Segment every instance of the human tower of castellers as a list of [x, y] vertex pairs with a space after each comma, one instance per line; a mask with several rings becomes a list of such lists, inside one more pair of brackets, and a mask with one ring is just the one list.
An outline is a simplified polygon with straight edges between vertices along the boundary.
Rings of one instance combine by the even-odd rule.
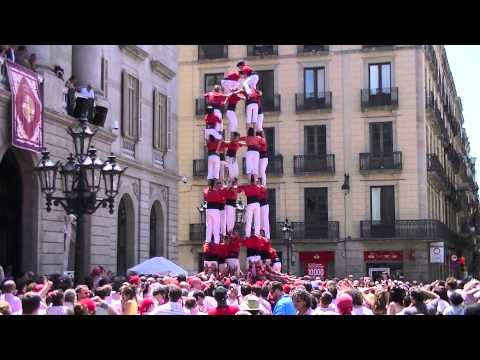
[[[206, 211], [206, 234], [203, 249], [205, 257], [203, 272], [221, 277], [231, 275], [240, 275], [239, 251], [241, 246], [245, 246], [247, 253], [247, 277], [255, 277], [261, 273], [272, 279], [282, 278], [280, 261], [276, 251], [272, 248], [270, 240], [269, 211], [266, 172], [268, 163], [266, 139], [263, 130], [262, 92], [256, 88], [259, 78], [258, 74], [243, 60], [237, 63], [238, 71], [228, 71], [220, 85], [215, 85], [212, 91], [204, 94], [206, 104], [205, 127], [205, 143], [208, 150], [208, 188], [204, 190], [204, 196]], [[247, 199], [244, 238], [239, 236], [239, 229], [235, 227], [237, 203], [239, 193], [244, 193]], [[246, 172], [249, 183], [238, 185], [239, 169], [236, 156], [240, 147], [246, 147]], [[244, 99], [246, 106], [246, 136], [241, 136], [238, 127], [238, 121], [236, 113], [236, 105]], [[222, 110], [226, 106], [229, 140], [224, 139]], [[252, 235], [252, 221], [254, 230]]]

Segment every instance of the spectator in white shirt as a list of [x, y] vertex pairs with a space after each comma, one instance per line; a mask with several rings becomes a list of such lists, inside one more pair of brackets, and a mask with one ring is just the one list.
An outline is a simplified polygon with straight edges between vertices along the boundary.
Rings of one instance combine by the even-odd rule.
[[317, 307], [313, 313], [313, 315], [338, 315], [336, 312], [331, 310], [331, 306], [332, 300], [333, 298], [331, 293], [327, 291], [325, 291], [322, 295], [320, 299], [320, 302], [319, 307], [317, 303]]
[[206, 315], [208, 314], [199, 311], [196, 299], [194, 297], [190, 297], [185, 300], [185, 311], [191, 315]]
[[372, 310], [368, 309], [367, 307], [363, 306], [363, 297], [360, 291], [356, 289], [352, 289], [347, 291], [347, 292], [352, 298], [353, 304], [352, 315], [373, 315], [373, 314]]
[[62, 290], [55, 290], [48, 295], [47, 301], [51, 303], [51, 306], [47, 308], [46, 313], [48, 315], [67, 315], [69, 311], [68, 307], [64, 305], [64, 294]]
[[152, 294], [156, 306], [160, 306], [168, 302], [168, 293], [169, 289], [167, 286], [163, 285], [159, 285], [153, 289]]
[[3, 300], [9, 303], [11, 308], [11, 314], [14, 315], [20, 314], [22, 309], [22, 305], [21, 301], [16, 295], [17, 291], [15, 282], [12, 280], [8, 280], [3, 283], [2, 289], [3, 295], [1, 295], [0, 300]]
[[158, 306], [150, 315], [187, 315], [187, 314], [183, 307], [182, 300], [182, 293], [181, 288], [175, 285], [171, 285], [169, 288], [169, 292], [168, 295], [169, 301], [165, 304]]
[[22, 303], [22, 315], [40, 315], [41, 303], [41, 297], [37, 293], [31, 292], [29, 292], [25, 294], [21, 301]]
[[453, 292], [450, 297], [450, 300], [452, 305], [449, 306], [444, 310], [443, 315], [464, 315], [465, 309], [463, 305], [464, 300], [463, 299], [462, 295], [456, 292]]
[[216, 302], [212, 303], [207, 302], [206, 299], [204, 292], [200, 290], [198, 290], [194, 292], [193, 297], [196, 299], [198, 308], [200, 312], [207, 313], [211, 310], [216, 308], [217, 305]]
[[266, 300], [261, 297], [262, 293], [262, 289], [263, 288], [258, 285], [253, 285], [252, 288], [252, 294], [259, 298], [259, 302], [261, 310], [261, 313], [265, 315], [271, 315], [272, 313], [271, 308], [271, 304]]
[[79, 97], [81, 97], [87, 99], [94, 99], [95, 96], [93, 88], [92, 89], [91, 85], [87, 85], [87, 87], [82, 87], [80, 93]]

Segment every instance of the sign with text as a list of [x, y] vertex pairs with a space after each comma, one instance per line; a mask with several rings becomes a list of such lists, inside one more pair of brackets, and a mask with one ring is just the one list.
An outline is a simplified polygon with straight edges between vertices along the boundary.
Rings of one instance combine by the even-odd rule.
[[444, 243], [442, 242], [438, 242], [434, 243], [430, 243], [430, 262], [432, 263], [436, 263], [443, 264], [444, 262]]
[[401, 251], [365, 251], [364, 254], [364, 261], [402, 261], [403, 259], [403, 252]]
[[17, 64], [7, 61], [7, 70], [11, 92], [12, 139], [12, 145], [18, 148], [36, 152], [40, 152], [43, 146], [43, 105], [39, 81], [36, 73]]
[[323, 279], [325, 276], [325, 269], [323, 264], [319, 263], [308, 263], [307, 266], [307, 274], [312, 277], [320, 277]]

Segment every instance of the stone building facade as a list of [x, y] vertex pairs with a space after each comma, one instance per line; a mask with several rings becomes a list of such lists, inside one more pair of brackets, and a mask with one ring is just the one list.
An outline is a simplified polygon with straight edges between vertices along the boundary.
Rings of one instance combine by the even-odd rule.
[[[273, 246], [281, 251], [285, 270], [287, 248], [281, 224], [287, 218], [294, 223], [291, 268], [297, 274], [319, 271], [331, 276], [356, 275], [376, 275], [383, 270], [417, 279], [425, 279], [451, 273], [450, 255], [471, 255], [472, 240], [462, 232], [463, 225], [479, 207], [474, 162], [469, 156], [468, 139], [464, 129], [460, 99], [457, 95], [443, 46], [399, 45], [395, 46], [337, 45], [194, 45], [179, 47], [179, 123], [179, 172], [193, 180], [179, 189], [179, 260], [184, 267], [197, 270], [201, 263], [202, 224], [197, 208], [202, 200], [202, 189], [206, 186], [205, 163], [202, 135], [201, 95], [222, 79], [225, 71], [234, 69], [237, 60], [246, 59], [260, 75], [259, 87], [263, 92], [266, 134], [270, 144], [268, 182]], [[445, 265], [431, 264], [430, 259], [430, 244], [442, 241], [445, 248]], [[237, 108], [241, 129], [245, 129], [244, 106]], [[345, 173], [348, 177], [349, 191], [341, 190], [346, 181]], [[241, 166], [244, 152], [237, 156]]]
[[[43, 80], [44, 97], [45, 145], [54, 160], [65, 160], [74, 149], [66, 128], [77, 123], [76, 119], [66, 114], [63, 91], [65, 83], [51, 71], [55, 65], [62, 66], [65, 81], [73, 74], [77, 77], [79, 86], [91, 85], [95, 92], [95, 103], [108, 109], [107, 119], [92, 141], [103, 161], [113, 151], [121, 167], [128, 167], [122, 178], [120, 190], [115, 202], [115, 212], [111, 216], [106, 209], [100, 208], [88, 221], [89, 266], [101, 265], [114, 272], [124, 273], [126, 269], [152, 256], [165, 256], [175, 261], [177, 257], [177, 191], [178, 175], [176, 135], [177, 49], [176, 45], [27, 45], [28, 52], [37, 54], [39, 64], [38, 72]], [[2, 247], [2, 262], [15, 264], [15, 272], [30, 270], [46, 273], [64, 271], [64, 210], [55, 206], [49, 214], [45, 209], [45, 199], [32, 168], [39, 162], [40, 155], [11, 147], [10, 133], [10, 92], [3, 82], [0, 86], [0, 160], [2, 199], [8, 204], [0, 230], [0, 241], [10, 245]]]

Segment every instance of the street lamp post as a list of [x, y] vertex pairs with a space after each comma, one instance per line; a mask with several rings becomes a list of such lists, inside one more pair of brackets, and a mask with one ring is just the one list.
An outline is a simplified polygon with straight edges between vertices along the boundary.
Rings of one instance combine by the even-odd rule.
[[[46, 210], [50, 213], [52, 205], [61, 207], [69, 214], [74, 214], [77, 218], [77, 232], [75, 250], [75, 284], [82, 282], [87, 274], [85, 240], [85, 227], [87, 216], [95, 213], [100, 206], [104, 208], [109, 207], [109, 212], [113, 215], [114, 200], [118, 193], [121, 175], [128, 168], [122, 169], [116, 162], [116, 158], [112, 153], [104, 163], [97, 157], [97, 151], [91, 144], [92, 138], [96, 135], [97, 129], [93, 130], [88, 126], [86, 117], [79, 119], [79, 125], [75, 127], [68, 127], [67, 132], [72, 138], [75, 154], [71, 154], [63, 165], [60, 161], [53, 163], [50, 158], [50, 154], [44, 147], [41, 160], [35, 169], [40, 181], [41, 190], [46, 196]], [[61, 177], [63, 197], [55, 196], [56, 188], [56, 180], [59, 173]], [[102, 179], [104, 184], [104, 197], [98, 198], [97, 196], [101, 189]]]
[[347, 196], [350, 192], [350, 189], [349, 174], [345, 173], [344, 176], [344, 183], [341, 188], [344, 194], [344, 238], [343, 243], [344, 247], [344, 251], [345, 273], [345, 277], [349, 276], [348, 275], [348, 270], [347, 249], [347, 227], [346, 229], [347, 223]]
[[287, 271], [288, 275], [290, 273], [290, 269], [292, 252], [292, 236], [294, 229], [293, 224], [289, 223], [288, 219], [285, 219], [285, 221], [282, 228], [282, 232], [284, 233], [284, 239], [286, 243], [287, 247]]

